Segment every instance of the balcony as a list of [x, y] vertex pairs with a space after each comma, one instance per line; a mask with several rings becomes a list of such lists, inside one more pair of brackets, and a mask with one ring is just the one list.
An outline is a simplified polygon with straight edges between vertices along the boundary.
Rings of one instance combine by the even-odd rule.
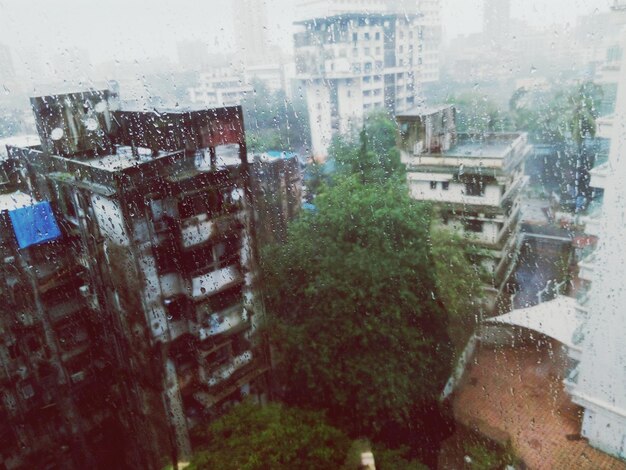
[[81, 297], [77, 297], [75, 298], [67, 300], [48, 308], [47, 310], [49, 317], [52, 322], [57, 322], [62, 320], [70, 316], [85, 307], [85, 300]]
[[195, 299], [204, 298], [217, 293], [225, 289], [243, 281], [243, 277], [237, 266], [233, 265], [230, 265], [223, 268], [192, 278], [192, 297]]
[[204, 214], [193, 218], [185, 220], [181, 225], [181, 243], [184, 248], [188, 248], [192, 246], [200, 244], [209, 240], [213, 232], [213, 224], [211, 220], [208, 220], [208, 214]]
[[566, 377], [563, 381], [565, 388], [569, 395], [573, 395], [577, 386], [579, 373], [578, 365], [570, 370]]
[[614, 116], [610, 115], [612, 116], [607, 116], [601, 117], [596, 120], [596, 137], [604, 138], [609, 139], [613, 137], [613, 130]]
[[239, 355], [234, 357], [231, 361], [221, 366], [207, 376], [206, 383], [209, 387], [214, 387], [232, 377], [236, 372], [252, 362], [253, 356], [252, 351], [248, 350]]
[[246, 324], [246, 314], [241, 303], [219, 312], [211, 314], [208, 318], [208, 327], [199, 328], [199, 336], [202, 341], [214, 336], [221, 334], [232, 332], [239, 329]]
[[593, 252], [583, 260], [578, 263], [579, 270], [578, 277], [583, 280], [591, 282], [593, 280], [596, 262], [595, 258], [595, 254]]
[[216, 215], [210, 219], [208, 214], [203, 214], [186, 219], [181, 222], [181, 243], [183, 248], [187, 249], [206, 242], [215, 236], [239, 229], [243, 226], [242, 222], [245, 216], [245, 212], [238, 206], [235, 206]]
[[610, 166], [608, 161], [596, 166], [589, 172], [591, 178], [589, 183], [591, 187], [605, 189], [606, 185], [607, 178], [610, 173]]

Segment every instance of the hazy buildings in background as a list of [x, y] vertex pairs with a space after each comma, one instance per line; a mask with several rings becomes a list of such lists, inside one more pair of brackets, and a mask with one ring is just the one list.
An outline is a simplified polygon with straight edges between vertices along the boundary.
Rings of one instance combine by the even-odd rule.
[[212, 65], [209, 60], [209, 52], [207, 44], [205, 42], [195, 39], [197, 40], [184, 40], [177, 43], [177, 52], [178, 64], [186, 70], [191, 71], [200, 71]]
[[274, 60], [268, 37], [267, 30], [269, 26], [265, 2], [261, 0], [234, 0], [233, 3], [234, 14], [233, 18], [235, 31], [236, 61], [248, 65], [266, 64]]
[[483, 34], [487, 35], [495, 48], [502, 47], [504, 42], [511, 36], [511, 23], [510, 0], [484, 0], [483, 29]]
[[253, 92], [253, 88], [247, 81], [242, 73], [232, 68], [217, 68], [210, 71], [200, 72], [197, 76], [198, 86], [188, 88], [189, 100], [195, 104], [200, 104], [211, 107], [231, 106], [241, 104], [247, 95]]
[[10, 50], [7, 45], [0, 44], [0, 86], [4, 85], [9, 82], [13, 81], [15, 78], [15, 69], [13, 61]]
[[580, 17], [565, 29], [560, 25], [537, 27], [523, 19], [511, 17], [511, 0], [486, 0], [483, 12], [483, 28], [481, 32], [456, 37], [445, 45], [442, 56], [442, 73], [444, 79], [440, 86], [441, 93], [459, 93], [481, 87], [491, 98], [505, 106], [514, 91], [523, 86], [526, 90], [548, 88], [552, 82], [562, 84], [575, 80], [602, 80], [602, 64], [617, 53], [617, 36], [623, 19], [609, 11], [599, 11]]
[[[429, 2], [429, 16], [422, 15], [415, 2], [357, 1], [338, 1], [318, 0], [300, 2], [297, 16], [299, 29], [294, 38], [297, 76], [304, 90], [308, 105], [313, 155], [324, 158], [334, 132], [344, 133], [362, 121], [364, 115], [373, 109], [386, 109], [392, 113], [404, 111], [412, 107], [419, 101], [425, 50], [427, 45], [424, 36], [424, 18], [428, 19], [429, 38], [435, 41], [439, 39], [434, 22], [437, 18], [437, 9]], [[431, 71], [436, 67], [431, 50], [429, 56], [430, 78], [435, 79], [439, 75]]]

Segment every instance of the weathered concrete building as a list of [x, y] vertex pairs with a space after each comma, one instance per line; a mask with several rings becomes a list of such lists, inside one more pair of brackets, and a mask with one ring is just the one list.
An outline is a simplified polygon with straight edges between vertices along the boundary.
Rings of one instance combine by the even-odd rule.
[[17, 162], [3, 160], [0, 165], [0, 301], [2, 305], [0, 319], [0, 436], [0, 467], [8, 469], [21, 468], [96, 468], [96, 463], [111, 467], [121, 463], [120, 457], [108, 449], [121, 449], [125, 446], [118, 438], [121, 427], [112, 405], [120, 395], [112, 379], [113, 352], [106, 346], [105, 318], [98, 314], [98, 307], [92, 294], [85, 256], [78, 233], [57, 218], [48, 200], [30, 192], [21, 175]]
[[437, 204], [443, 225], [467, 235], [472, 242], [484, 249], [480, 261], [493, 278], [489, 291], [493, 301], [515, 266], [515, 254], [519, 240], [520, 192], [526, 182], [524, 174], [524, 161], [531, 149], [525, 133], [490, 133], [482, 135], [457, 135], [455, 123], [455, 112], [452, 106], [420, 107], [396, 115], [399, 127], [398, 146], [401, 152], [401, 158], [406, 167], [409, 190], [414, 199], [433, 202]]
[[[251, 187], [241, 107], [168, 112], [120, 110], [116, 93], [108, 90], [31, 99], [42, 146], [9, 148], [9, 160], [19, 167], [28, 192], [52, 204], [60, 224], [72, 232], [81, 257], [72, 256], [67, 249], [61, 253], [83, 267], [87, 286], [80, 290], [106, 324], [99, 336], [106, 346], [99, 348], [113, 357], [102, 362], [113, 367], [117, 393], [116, 414], [128, 449], [123, 453], [126, 462], [139, 468], [161, 468], [165, 463], [189, 458], [195, 441], [195, 429], [220, 413], [224, 406], [249, 394], [265, 401], [267, 390], [268, 357], [264, 342], [255, 332], [263, 314], [255, 293], [256, 253]], [[92, 371], [98, 363], [86, 357], [79, 365]], [[84, 335], [75, 326], [71, 329], [78, 342]]]

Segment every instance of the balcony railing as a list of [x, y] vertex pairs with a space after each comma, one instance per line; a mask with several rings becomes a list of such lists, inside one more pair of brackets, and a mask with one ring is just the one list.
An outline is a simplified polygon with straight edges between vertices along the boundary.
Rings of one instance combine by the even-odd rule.
[[193, 298], [203, 298], [221, 291], [242, 281], [243, 279], [242, 275], [236, 265], [232, 265], [192, 278], [192, 294]]
[[241, 303], [219, 312], [211, 314], [208, 318], [208, 327], [200, 328], [199, 333], [200, 339], [204, 340], [217, 335], [230, 332], [235, 329], [245, 324], [245, 312]]
[[77, 297], [65, 301], [48, 308], [47, 310], [51, 321], [56, 322], [64, 319], [77, 312], [86, 306], [85, 301], [82, 297]]
[[229, 362], [219, 367], [219, 368], [208, 375], [206, 382], [209, 387], [216, 386], [232, 377], [235, 372], [252, 362], [253, 356], [252, 351], [248, 350], [235, 357]]

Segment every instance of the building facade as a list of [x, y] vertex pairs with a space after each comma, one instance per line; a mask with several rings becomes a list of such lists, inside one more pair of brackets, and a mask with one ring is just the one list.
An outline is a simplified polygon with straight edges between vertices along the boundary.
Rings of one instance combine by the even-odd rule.
[[35, 198], [31, 194], [17, 162], [4, 160], [0, 164], [0, 299], [3, 306], [0, 320], [0, 412], [2, 416], [0, 454], [0, 466], [6, 469], [29, 468], [95, 468], [99, 465], [112, 467], [122, 464], [120, 456], [108, 449], [124, 449], [124, 444], [120, 439], [121, 424], [114, 411], [114, 405], [122, 399], [122, 391], [113, 381], [115, 357], [106, 341], [108, 321], [100, 312], [92, 290], [86, 259], [78, 234], [57, 218], [48, 200]]
[[[246, 153], [242, 113], [239, 107], [169, 112], [137, 112], [120, 109], [117, 95], [109, 90], [34, 98], [32, 102], [42, 146], [9, 148], [9, 160], [20, 169], [20, 176], [30, 193], [50, 203], [61, 226], [70, 231], [81, 257], [63, 249], [63, 255], [81, 263], [87, 288], [77, 280], [76, 287], [96, 313], [83, 315], [105, 320], [101, 334], [92, 334], [104, 342], [99, 348], [112, 356], [101, 361], [112, 368], [116, 423], [127, 447], [120, 450], [126, 463], [137, 468], [162, 468], [166, 463], [188, 460], [202, 433], [195, 432], [232, 403], [250, 395], [263, 402], [267, 397], [268, 356], [264, 341], [256, 333], [263, 311], [255, 293], [256, 253], [249, 166]], [[67, 372], [67, 381], [86, 379], [99, 362], [82, 355]], [[91, 336], [72, 322], [66, 335], [79, 345]], [[66, 422], [75, 423], [71, 415], [65, 413]]]
[[424, 70], [428, 70], [427, 81], [438, 79], [438, 53], [440, 34], [438, 2], [426, 2], [428, 14], [422, 14], [413, 2], [398, 1], [388, 2], [370, 0], [329, 2], [323, 0], [309, 1], [299, 3], [299, 30], [294, 36], [297, 79], [302, 85], [308, 105], [313, 155], [324, 158], [332, 136], [338, 132], [343, 133], [362, 122], [364, 115], [375, 109], [386, 109], [393, 113], [407, 110], [419, 103], [420, 85], [425, 81]]
[[[617, 94], [615, 113], [611, 118], [613, 124], [609, 131], [611, 140], [608, 161], [600, 161], [591, 173], [591, 185], [599, 191], [598, 205], [584, 220], [586, 233], [599, 239], [595, 248], [589, 251], [579, 264], [579, 276], [581, 284], [577, 297], [580, 322], [573, 339], [577, 347], [570, 348], [571, 368], [565, 384], [574, 402], [584, 408], [580, 434], [588, 439], [591, 445], [619, 458], [626, 459], [626, 375], [623, 368], [626, 363], [626, 350], [623, 346], [623, 340], [626, 333], [626, 317], [624, 307], [626, 293], [623, 274], [626, 259], [623, 247], [625, 242], [622, 223], [625, 215], [624, 198], [624, 176], [626, 169], [626, 156], [624, 150], [625, 137], [621, 127], [616, 124], [626, 121], [626, 69], [623, 65], [616, 78]], [[622, 33], [621, 48], [626, 47], [626, 35]]]
[[413, 199], [436, 202], [443, 225], [467, 236], [471, 242], [482, 248], [481, 264], [492, 277], [489, 300], [494, 301], [514, 269], [514, 257], [509, 255], [516, 252], [519, 243], [520, 193], [526, 182], [524, 174], [524, 162], [531, 149], [525, 133], [490, 133], [482, 135], [460, 135], [456, 132], [454, 107], [450, 106], [420, 107], [396, 116], [399, 128], [398, 144], [402, 161], [406, 166], [409, 189]]

